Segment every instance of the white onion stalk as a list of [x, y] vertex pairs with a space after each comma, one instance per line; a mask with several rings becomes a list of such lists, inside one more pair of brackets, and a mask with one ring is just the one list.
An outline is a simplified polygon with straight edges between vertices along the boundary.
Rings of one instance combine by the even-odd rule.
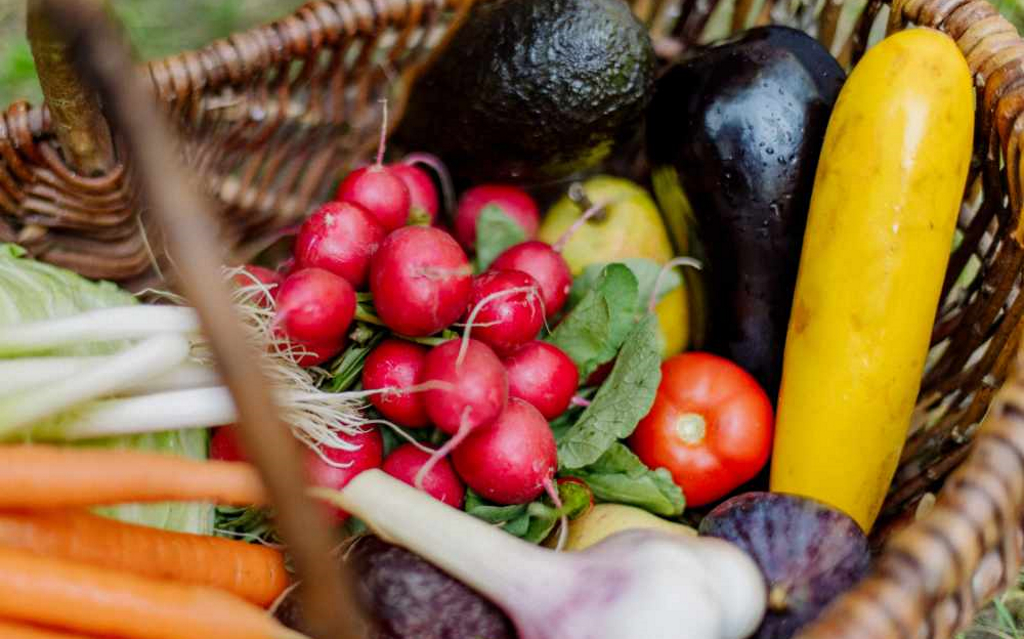
[[727, 542], [712, 538], [685, 537], [654, 531], [633, 530], [619, 533], [581, 552], [561, 553], [532, 545], [430, 497], [377, 469], [361, 473], [340, 492], [315, 487], [311, 493], [359, 517], [382, 538], [415, 552], [491, 599], [511, 617], [521, 639], [617, 639], [642, 636], [646, 639], [742, 639], [756, 630], [766, 610], [767, 593], [763, 577], [750, 557]]
[[194, 309], [173, 306], [138, 305], [87, 311], [76, 315], [15, 325], [5, 326], [0, 331], [0, 356], [8, 357], [38, 353], [86, 342], [103, 342], [139, 339], [171, 333], [194, 334], [199, 331], [199, 321]]
[[[7, 360], [0, 360], [0, 396], [18, 393], [64, 378], [82, 374], [88, 371], [105, 367], [114, 356], [81, 356], [77, 357], [30, 357]], [[120, 390], [117, 395], [138, 395], [165, 391], [216, 386], [222, 383], [216, 371], [208, 366], [193, 362], [185, 361], [170, 370], [147, 379], [137, 379]]]
[[[194, 309], [167, 305], [138, 305], [85, 312], [74, 316], [0, 328], [0, 356], [39, 354], [70, 343], [144, 340], [113, 356], [15, 358], [0, 362], [0, 439], [19, 437], [61, 441], [179, 429], [212, 427], [235, 422], [238, 415], [227, 388], [222, 387], [209, 346], [199, 331], [199, 321]], [[304, 352], [273, 331], [274, 309], [268, 286], [256, 281], [233, 289], [235, 309], [261, 366], [268, 378], [283, 419], [297, 437], [328, 462], [320, 447], [352, 450], [358, 447], [342, 437], [354, 435], [381, 421], [364, 418], [365, 397], [377, 391], [328, 393], [318, 387], [330, 375], [322, 369], [301, 367], [298, 363]], [[242, 269], [226, 269], [225, 276], [238, 281], [248, 274]], [[183, 303], [180, 297], [162, 294], [167, 300]], [[171, 340], [175, 343], [173, 358], [167, 352]]]
[[100, 396], [112, 394], [140, 380], [160, 374], [176, 366], [188, 357], [190, 345], [187, 339], [179, 335], [160, 335], [145, 340], [123, 352], [110, 358], [105, 366], [53, 381], [44, 386], [0, 400], [0, 437], [7, 435]]

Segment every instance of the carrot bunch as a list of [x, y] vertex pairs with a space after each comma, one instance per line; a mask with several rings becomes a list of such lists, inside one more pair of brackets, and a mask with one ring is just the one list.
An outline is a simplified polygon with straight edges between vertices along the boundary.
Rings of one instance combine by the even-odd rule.
[[203, 636], [224, 639], [300, 639], [304, 636], [280, 625], [264, 610], [288, 587], [288, 576], [281, 553], [271, 548], [226, 539], [166, 531], [102, 518], [83, 509], [90, 506], [163, 501], [212, 501], [233, 505], [264, 504], [265, 494], [255, 470], [245, 463], [203, 462], [157, 454], [120, 450], [67, 449], [43, 446], [0, 446], [0, 605], [0, 635], [6, 639], [92, 639], [99, 636], [127, 639], [195, 639]]

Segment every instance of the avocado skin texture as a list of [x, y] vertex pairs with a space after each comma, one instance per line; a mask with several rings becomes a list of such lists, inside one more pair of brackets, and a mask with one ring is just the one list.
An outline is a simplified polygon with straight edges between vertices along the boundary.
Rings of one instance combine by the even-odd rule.
[[819, 154], [831, 111], [845, 78], [845, 72], [825, 48], [805, 33], [785, 27], [772, 26], [752, 29], [708, 48], [694, 52], [660, 76], [647, 116], [647, 152], [653, 173], [678, 176], [655, 183], [673, 183], [684, 192], [692, 206], [709, 269], [708, 290], [710, 313], [708, 350], [727, 357], [751, 373], [774, 400], [780, 383], [784, 348], [803, 237]]
[[440, 155], [458, 180], [495, 180], [535, 183], [553, 181], [597, 164], [639, 123], [653, 86], [656, 60], [648, 32], [622, 0], [495, 0], [479, 3], [448, 45], [413, 86], [406, 113], [395, 137], [399, 145]]

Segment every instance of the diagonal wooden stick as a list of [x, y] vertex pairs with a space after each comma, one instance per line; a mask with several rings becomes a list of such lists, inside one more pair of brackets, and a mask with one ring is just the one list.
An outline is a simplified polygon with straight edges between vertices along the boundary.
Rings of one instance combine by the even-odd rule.
[[176, 146], [159, 114], [151, 91], [134, 66], [121, 37], [95, 3], [84, 0], [40, 0], [48, 18], [68, 42], [72, 58], [86, 82], [98, 92], [112, 126], [123, 139], [145, 204], [165, 233], [168, 251], [176, 263], [184, 294], [198, 311], [202, 327], [210, 340], [221, 373], [239, 409], [242, 441], [259, 470], [278, 515], [279, 530], [289, 547], [305, 589], [303, 605], [310, 632], [321, 639], [357, 639], [365, 634], [350, 580], [330, 554], [335, 542], [320, 513], [306, 495], [299, 445], [280, 421], [267, 382], [246, 342], [219, 271], [222, 254], [213, 209], [172, 153]]

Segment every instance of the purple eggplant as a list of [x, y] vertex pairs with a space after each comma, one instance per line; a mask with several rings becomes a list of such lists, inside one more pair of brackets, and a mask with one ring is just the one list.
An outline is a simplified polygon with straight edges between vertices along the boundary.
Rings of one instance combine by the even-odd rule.
[[762, 27], [694, 53], [665, 72], [656, 83], [655, 94], [646, 116], [647, 146], [655, 192], [674, 234], [681, 233], [679, 220], [690, 215], [683, 204], [688, 200], [696, 221], [698, 239], [709, 267], [708, 294], [710, 305], [708, 349], [733, 360], [750, 372], [774, 399], [780, 384], [782, 356], [807, 214], [820, 149], [831, 110], [846, 77], [840, 65], [817, 41], [800, 31], [783, 27]]

